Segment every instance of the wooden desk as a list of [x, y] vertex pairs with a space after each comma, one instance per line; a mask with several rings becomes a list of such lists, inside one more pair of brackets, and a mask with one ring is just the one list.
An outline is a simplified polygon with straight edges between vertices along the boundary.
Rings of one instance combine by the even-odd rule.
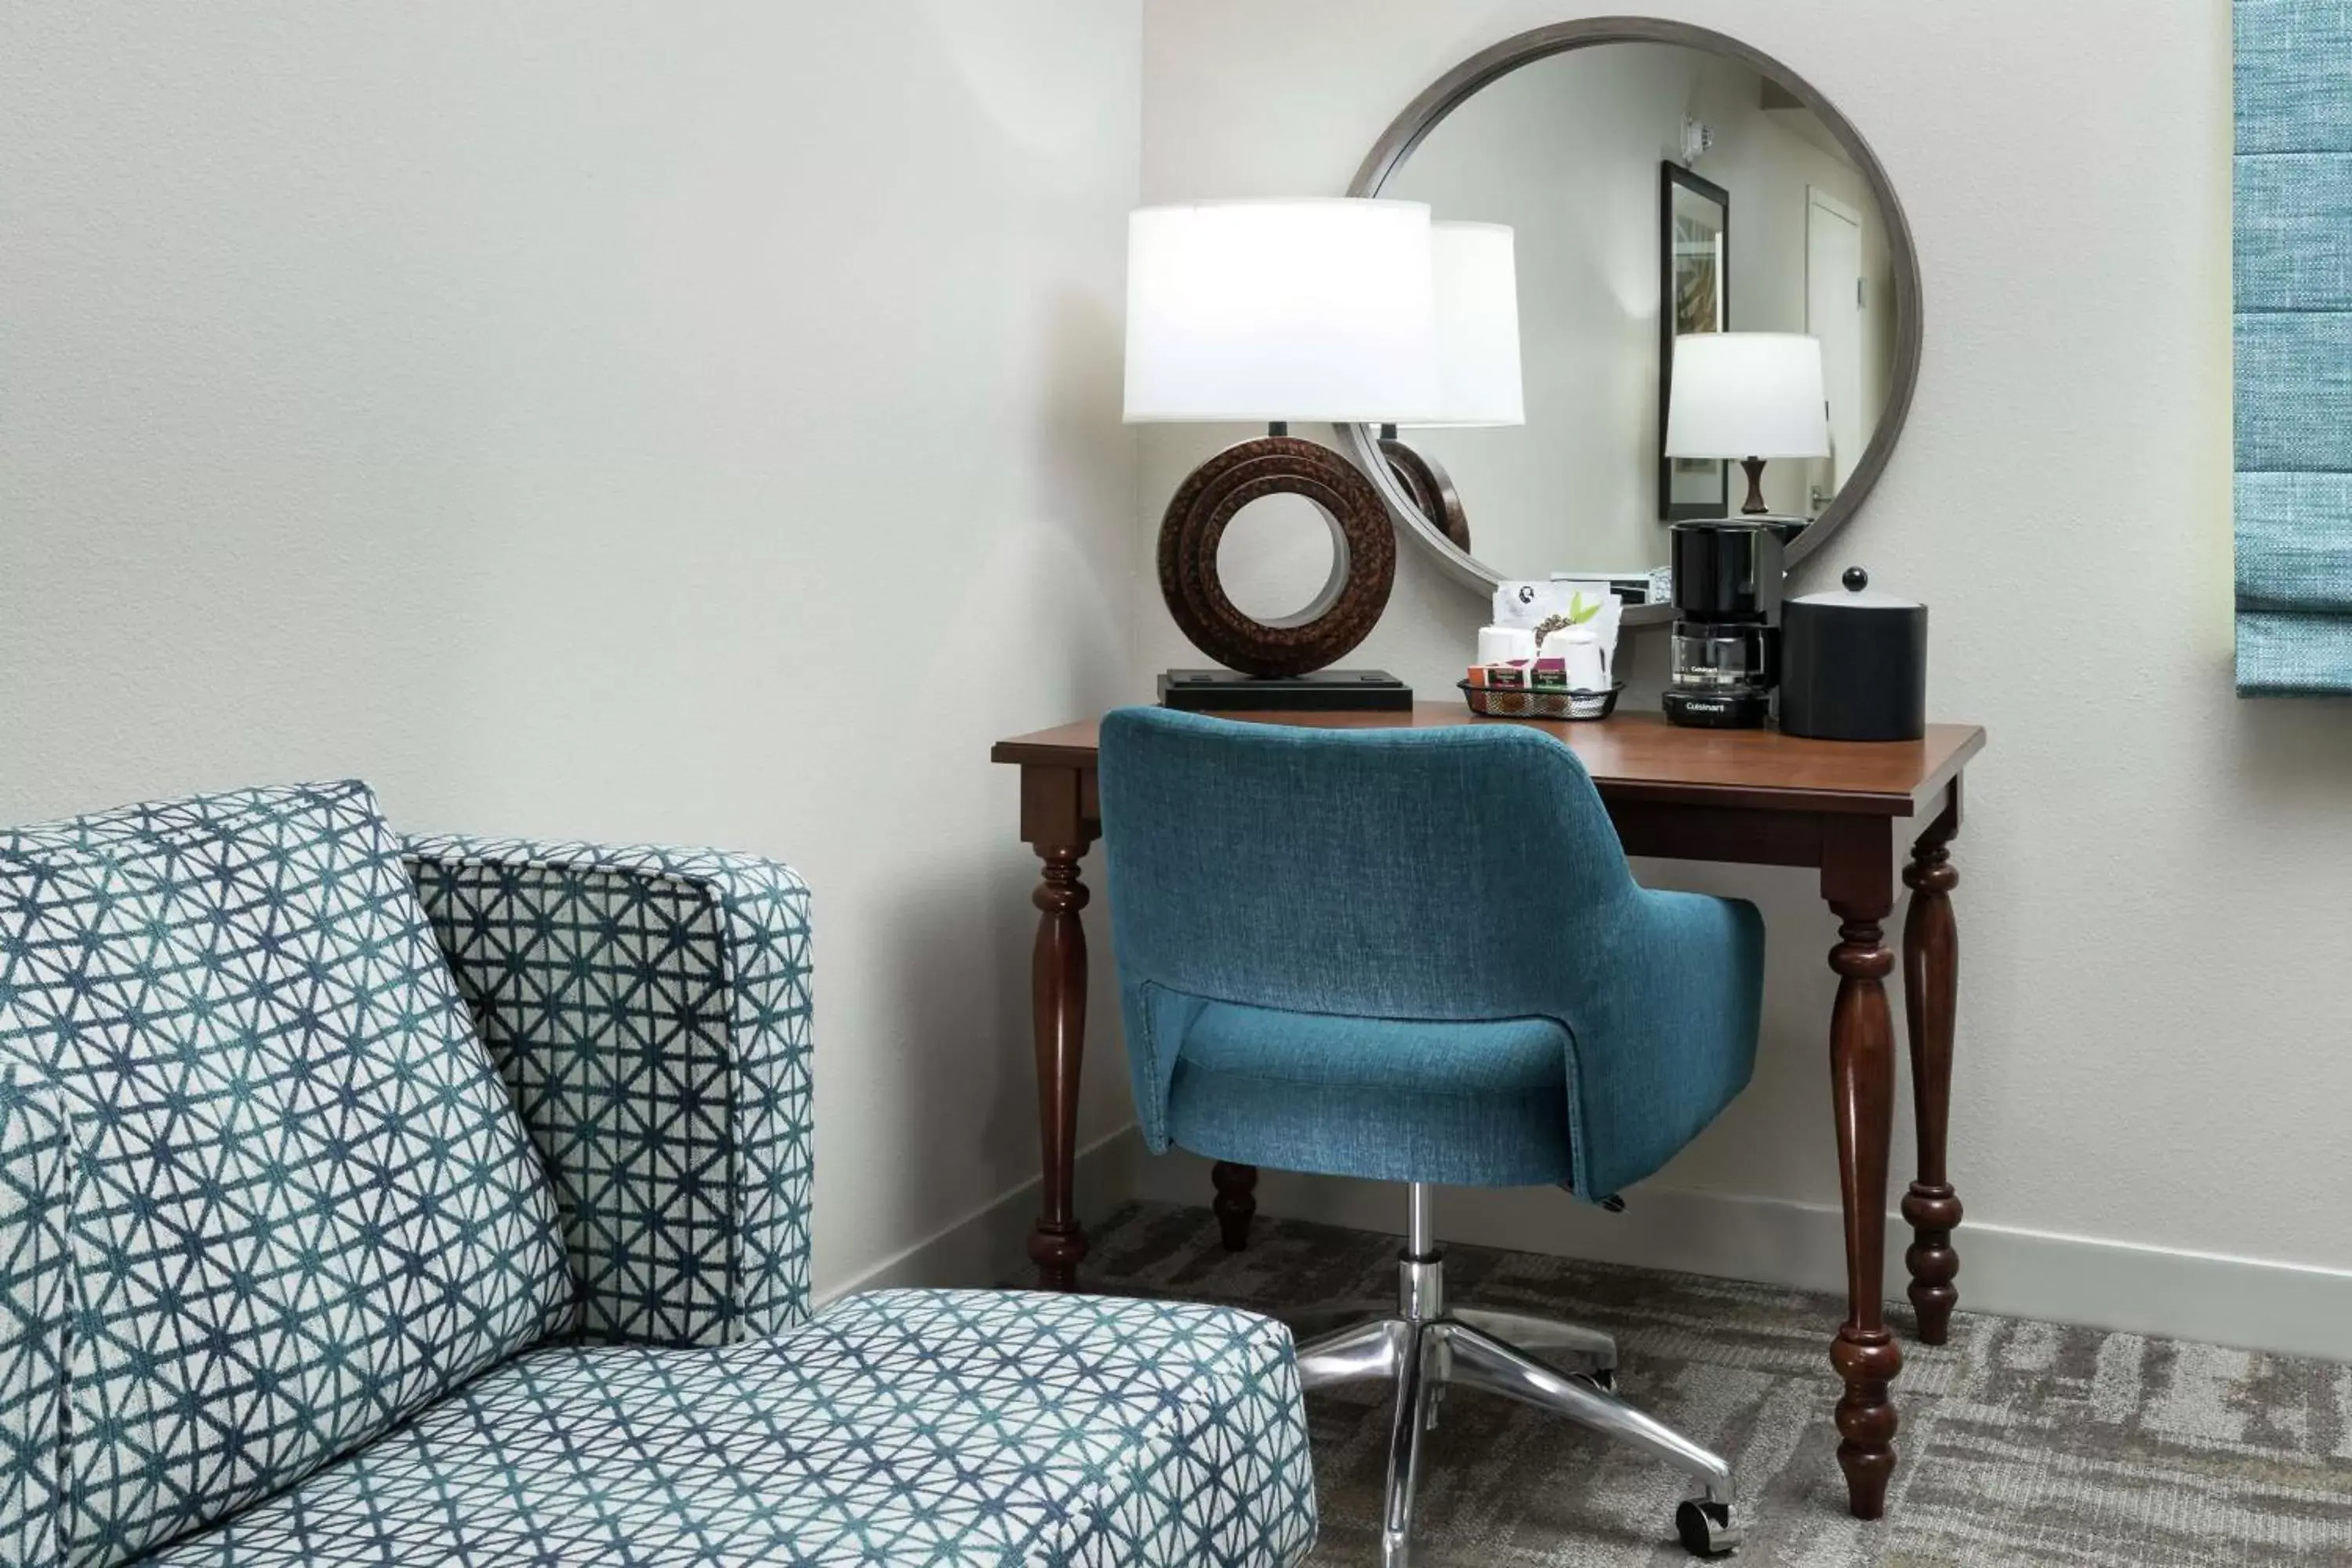
[[[1976, 726], [1935, 725], [1919, 742], [1854, 744], [1797, 740], [1775, 731], [1680, 730], [1646, 712], [1591, 723], [1475, 719], [1457, 704], [1423, 704], [1405, 714], [1252, 714], [1259, 721], [1346, 729], [1523, 722], [1553, 733], [1583, 760], [1630, 855], [1817, 868], [1822, 895], [1841, 923], [1828, 963], [1841, 978], [1830, 1026], [1830, 1053], [1848, 1271], [1849, 1311], [1829, 1352], [1845, 1388], [1835, 1413], [1853, 1513], [1878, 1517], [1895, 1463], [1895, 1408], [1889, 1391], [1902, 1355], [1883, 1318], [1884, 1239], [1895, 1073], [1893, 1021], [1882, 982], [1896, 963], [1883, 941], [1897, 875], [1913, 891], [1902, 942], [1920, 1169], [1900, 1205], [1916, 1239], [1906, 1255], [1920, 1340], [1942, 1344], [1957, 1298], [1953, 1232], [1963, 1212], [1945, 1167], [1958, 966], [1949, 847], [1961, 821], [1961, 771], [1986, 741]], [[1087, 721], [998, 742], [992, 760], [1021, 768], [1021, 835], [1044, 861], [1033, 974], [1045, 1201], [1028, 1246], [1042, 1288], [1070, 1289], [1087, 1248], [1073, 1213], [1072, 1172], [1087, 988], [1087, 949], [1078, 914], [1090, 897], [1078, 868], [1099, 831], [1096, 723]], [[1231, 1247], [1245, 1239], [1256, 1173], [1246, 1166], [1218, 1166], [1216, 1207]]]

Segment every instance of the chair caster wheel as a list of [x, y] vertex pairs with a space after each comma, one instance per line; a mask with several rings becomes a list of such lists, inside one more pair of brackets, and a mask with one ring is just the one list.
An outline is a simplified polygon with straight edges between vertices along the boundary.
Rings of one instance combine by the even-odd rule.
[[1694, 1500], [1682, 1502], [1676, 1510], [1675, 1522], [1680, 1542], [1686, 1552], [1702, 1558], [1720, 1557], [1734, 1552], [1739, 1544], [1740, 1531], [1733, 1521], [1730, 1505], [1708, 1500]]

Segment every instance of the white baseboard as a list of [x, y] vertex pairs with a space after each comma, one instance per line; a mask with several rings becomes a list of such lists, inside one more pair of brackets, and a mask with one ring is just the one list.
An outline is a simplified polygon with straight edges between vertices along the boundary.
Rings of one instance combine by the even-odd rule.
[[[2179, 1250], [1968, 1222], [1959, 1232], [1961, 1310], [2051, 1321], [2352, 1363], [2352, 1272]], [[1844, 1289], [1843, 1240], [1839, 1211], [1829, 1206], [1704, 1193], [1634, 1191], [1627, 1215], [1611, 1215], [1548, 1189], [1444, 1189], [1436, 1199], [1439, 1234], [1456, 1242], [1836, 1292]], [[862, 1290], [896, 1287], [983, 1286], [1027, 1277], [1026, 1239], [1038, 1203], [1033, 1180], [848, 1280], [819, 1289], [817, 1305]], [[1080, 1221], [1093, 1226], [1131, 1199], [1201, 1206], [1212, 1197], [1207, 1161], [1183, 1153], [1150, 1157], [1131, 1125], [1082, 1150], [1076, 1173]], [[1396, 1184], [1266, 1172], [1256, 1192], [1261, 1212], [1380, 1233], [1401, 1227], [1402, 1201]], [[1889, 1296], [1899, 1300], [1909, 1229], [1893, 1214], [1886, 1219]]]
[[[1970, 1223], [1958, 1232], [1961, 1310], [2051, 1321], [2352, 1363], [2352, 1271], [2320, 1268]], [[1633, 1191], [1626, 1215], [1610, 1215], [1551, 1189], [1444, 1189], [1435, 1201], [1439, 1235], [1457, 1242], [1843, 1293], [1844, 1287], [1843, 1226], [1835, 1207], [1712, 1194]], [[1403, 1204], [1396, 1184], [1266, 1172], [1257, 1190], [1260, 1212], [1380, 1232], [1395, 1232], [1402, 1224]], [[1136, 1138], [1129, 1163], [1137, 1197], [1198, 1206], [1210, 1201], [1208, 1162], [1188, 1154], [1150, 1157]], [[1887, 1220], [1888, 1296], [1900, 1300], [1909, 1228], [1892, 1214]]]
[[[1040, 1182], [1034, 1178], [941, 1229], [938, 1233], [845, 1280], [819, 1287], [813, 1294], [817, 1310], [843, 1297], [879, 1289], [908, 1288], [989, 1287], [1028, 1276], [1026, 1242], [1039, 1208]], [[1097, 1226], [1117, 1207], [1132, 1199], [1136, 1182], [1135, 1162], [1145, 1153], [1132, 1125], [1096, 1141], [1078, 1153], [1075, 1175], [1080, 1224]]]

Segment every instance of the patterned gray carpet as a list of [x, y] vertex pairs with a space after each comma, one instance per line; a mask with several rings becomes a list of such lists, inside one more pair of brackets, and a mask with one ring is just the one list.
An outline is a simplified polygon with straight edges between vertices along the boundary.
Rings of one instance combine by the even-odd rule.
[[[1450, 1246], [1447, 1285], [1454, 1300], [1563, 1317], [1609, 1330], [1621, 1344], [1621, 1392], [1735, 1460], [1748, 1507], [1742, 1564], [1831, 1568], [2066, 1564], [2119, 1568], [2352, 1563], [2352, 1367], [2054, 1324], [1960, 1314], [1944, 1348], [1905, 1343], [1898, 1468], [1886, 1521], [1866, 1525], [1846, 1517], [1830, 1413], [1836, 1388], [1824, 1351], [1843, 1305], [1810, 1292]], [[1572, 1426], [1473, 1390], [1449, 1394], [1420, 1489], [1418, 1562], [1431, 1568], [1685, 1564], [1670, 1526], [1681, 1479]], [[1392, 1294], [1395, 1238], [1261, 1218], [1246, 1253], [1224, 1253], [1207, 1211], [1148, 1205], [1126, 1209], [1095, 1237], [1086, 1276], [1092, 1289], [1230, 1302], [1269, 1311]], [[1316, 1568], [1374, 1563], [1387, 1421], [1384, 1394], [1364, 1384], [1315, 1394], [1310, 1407], [1323, 1531]]]

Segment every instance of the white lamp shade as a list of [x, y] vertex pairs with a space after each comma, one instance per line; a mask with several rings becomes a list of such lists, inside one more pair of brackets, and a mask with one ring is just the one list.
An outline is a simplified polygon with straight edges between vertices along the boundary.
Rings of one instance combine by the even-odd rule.
[[1339, 198], [1293, 201], [1230, 202], [1139, 209], [1129, 216], [1125, 415], [1128, 422], [1400, 422], [1428, 417], [1440, 405], [1430, 215], [1423, 203]]
[[1821, 458], [1831, 454], [1820, 342], [1806, 335], [1755, 332], [1687, 333], [1675, 339], [1665, 451], [1669, 457], [1699, 458]]
[[1504, 225], [1440, 221], [1432, 225], [1433, 272], [1441, 399], [1436, 418], [1400, 422], [1421, 426], [1496, 426], [1525, 424], [1513, 229]]

